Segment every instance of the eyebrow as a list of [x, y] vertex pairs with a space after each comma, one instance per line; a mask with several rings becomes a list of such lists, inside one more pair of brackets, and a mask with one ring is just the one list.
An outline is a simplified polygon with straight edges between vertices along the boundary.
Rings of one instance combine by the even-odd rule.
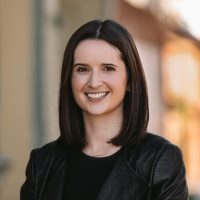
[[[104, 63], [100, 64], [103, 66], [107, 66], [118, 67], [117, 65], [110, 63]], [[76, 63], [72, 66], [75, 67], [80, 65], [83, 66], [90, 66], [88, 64], [82, 63]]]
[[80, 65], [83, 66], [90, 66], [88, 64], [82, 63], [76, 63], [72, 66], [75, 67]]
[[119, 67], [117, 65], [110, 63], [105, 63], [101, 64], [104, 66], [108, 66]]

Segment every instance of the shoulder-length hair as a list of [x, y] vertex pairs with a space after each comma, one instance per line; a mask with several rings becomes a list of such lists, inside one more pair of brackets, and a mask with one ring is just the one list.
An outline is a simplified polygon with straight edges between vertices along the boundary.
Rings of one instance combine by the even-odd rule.
[[128, 31], [123, 26], [112, 20], [107, 20], [103, 21], [99, 20], [93, 20], [83, 25], [75, 31], [69, 40], [65, 50], [61, 73], [59, 104], [59, 122], [61, 137], [68, 145], [84, 147], [87, 143], [84, 136], [84, 127], [82, 111], [75, 101], [72, 92], [71, 82], [72, 74], [72, 70], [74, 59], [74, 53], [77, 46], [81, 41], [88, 39], [98, 39], [106, 41], [117, 48], [121, 52], [121, 56], [126, 66], [128, 74], [128, 85], [131, 89], [125, 94], [124, 100], [123, 121], [120, 133], [115, 137], [108, 141], [115, 145], [137, 144], [145, 135], [149, 118], [148, 97], [145, 76], [139, 55], [133, 39]]

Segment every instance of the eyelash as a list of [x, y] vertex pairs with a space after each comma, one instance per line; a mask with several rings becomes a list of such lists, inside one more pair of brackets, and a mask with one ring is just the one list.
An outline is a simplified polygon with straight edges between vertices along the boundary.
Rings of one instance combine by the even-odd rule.
[[79, 67], [75, 70], [78, 72], [82, 72], [80, 73], [87, 72], [90, 70], [86, 67]]
[[[84, 73], [89, 72], [89, 69], [87, 67], [81, 66], [82, 67], [77, 67], [75, 70], [80, 73]], [[111, 71], [115, 71], [115, 68], [111, 66], [104, 66], [103, 71], [107, 71], [105, 72], [109, 71], [107, 72]]]
[[105, 66], [104, 69], [104, 71], [115, 71], [115, 68], [110, 66]]

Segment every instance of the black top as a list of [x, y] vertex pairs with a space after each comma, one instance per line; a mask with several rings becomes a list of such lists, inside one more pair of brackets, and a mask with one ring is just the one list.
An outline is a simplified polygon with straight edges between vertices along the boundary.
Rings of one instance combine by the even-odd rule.
[[101, 188], [104, 182], [109, 175], [109, 174], [113, 167], [118, 157], [122, 150], [122, 148], [110, 156], [106, 157], [92, 157], [85, 154], [81, 151], [76, 150], [76, 151], [71, 152], [69, 158], [68, 159], [69, 164], [67, 170], [67, 175], [66, 179], [67, 181], [65, 185], [64, 192], [64, 198], [62, 199], [69, 200], [79, 200], [81, 199], [94, 200], [96, 199]]
[[[99, 195], [99, 199], [110, 200], [144, 199], [149, 199], [153, 200], [158, 199], [167, 200], [171, 199], [176, 200], [188, 200], [188, 191], [182, 153], [178, 147], [170, 143], [163, 138], [149, 133], [147, 133], [141, 143], [133, 146], [127, 145], [123, 147], [123, 151], [119, 156], [115, 165], [104, 183]], [[20, 191], [20, 200], [63, 200], [64, 187], [67, 188], [65, 184], [66, 178], [66, 170], [69, 164], [68, 159], [68, 146], [67, 149], [64, 140], [60, 138], [38, 149], [34, 149], [31, 153], [26, 172], [26, 179]]]

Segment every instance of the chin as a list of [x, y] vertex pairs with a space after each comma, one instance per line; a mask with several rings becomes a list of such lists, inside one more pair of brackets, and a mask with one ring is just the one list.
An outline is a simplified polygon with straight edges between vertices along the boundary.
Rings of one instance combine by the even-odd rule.
[[91, 109], [89, 110], [88, 110], [83, 111], [87, 114], [97, 116], [103, 115], [107, 113], [109, 111], [102, 109]]
[[89, 112], [87, 111], [86, 113], [92, 116], [100, 116], [106, 114], [108, 112], [102, 112], [98, 111], [94, 112], [93, 110], [93, 112]]

